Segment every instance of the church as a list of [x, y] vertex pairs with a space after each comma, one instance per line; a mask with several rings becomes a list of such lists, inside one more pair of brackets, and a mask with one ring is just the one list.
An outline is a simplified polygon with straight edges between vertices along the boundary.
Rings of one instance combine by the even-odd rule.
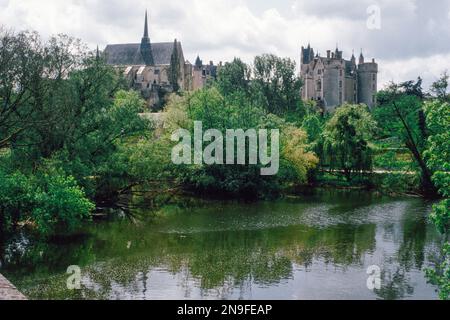
[[208, 81], [216, 77], [217, 73], [217, 68], [211, 61], [208, 65], [204, 65], [198, 56], [195, 66], [185, 59], [182, 44], [178, 41], [153, 43], [150, 41], [148, 23], [148, 15], [145, 11], [144, 33], [140, 43], [118, 44], [113, 44], [107, 45], [104, 51], [104, 55], [107, 63], [118, 68], [128, 82], [130, 87], [141, 92], [142, 96], [148, 103], [149, 107], [157, 107], [162, 105], [164, 97], [168, 93], [182, 91], [188, 91], [200, 89], [206, 85]]

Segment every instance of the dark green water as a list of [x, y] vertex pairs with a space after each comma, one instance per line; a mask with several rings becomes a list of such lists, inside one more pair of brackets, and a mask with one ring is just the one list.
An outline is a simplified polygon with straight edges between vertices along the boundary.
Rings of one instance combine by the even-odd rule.
[[[435, 288], [426, 282], [423, 269], [430, 266], [440, 246], [439, 236], [426, 217], [431, 205], [419, 199], [391, 199], [360, 192], [321, 192], [314, 195], [261, 203], [219, 202], [192, 202], [164, 207], [151, 221], [134, 224], [127, 219], [89, 224], [82, 235], [49, 243], [34, 242], [23, 235], [0, 245], [0, 272], [6, 276], [23, 292], [31, 298], [56, 299], [86, 298], [107, 299], [379, 299], [437, 299]], [[67, 277], [66, 270], [69, 265], [79, 265], [82, 272], [82, 289], [77, 291], [68, 290], [66, 284]], [[367, 268], [374, 264], [381, 268], [381, 290], [369, 290], [367, 286]]]

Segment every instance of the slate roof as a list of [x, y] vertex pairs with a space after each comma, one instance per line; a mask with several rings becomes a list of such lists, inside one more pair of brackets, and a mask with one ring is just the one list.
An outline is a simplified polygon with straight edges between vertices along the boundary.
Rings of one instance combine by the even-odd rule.
[[[108, 45], [105, 49], [106, 63], [114, 65], [145, 65], [145, 63], [140, 52], [140, 43], [134, 44], [118, 44]], [[160, 43], [151, 43], [152, 51], [155, 65], [170, 65], [171, 57], [173, 50], [174, 42], [164, 42]], [[181, 54], [182, 50], [181, 43], [177, 41], [178, 46], [178, 50]]]

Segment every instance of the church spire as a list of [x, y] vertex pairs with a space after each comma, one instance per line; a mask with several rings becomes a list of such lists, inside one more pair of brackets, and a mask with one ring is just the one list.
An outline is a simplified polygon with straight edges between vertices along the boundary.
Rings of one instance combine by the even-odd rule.
[[154, 60], [152, 50], [152, 48], [149, 36], [148, 27], [148, 18], [147, 9], [145, 13], [145, 14], [144, 35], [141, 41], [140, 50], [143, 61], [147, 66], [153, 66], [154, 64]]
[[145, 12], [145, 21], [144, 30], [144, 34], [143, 38], [149, 38], [148, 27], [148, 18], [147, 9]]

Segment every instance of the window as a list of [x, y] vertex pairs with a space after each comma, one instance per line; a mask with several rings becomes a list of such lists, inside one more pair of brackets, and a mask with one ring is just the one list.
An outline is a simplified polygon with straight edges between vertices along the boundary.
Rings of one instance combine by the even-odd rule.
[[154, 70], [154, 74], [157, 75], [161, 74], [160, 73], [160, 71], [161, 70], [158, 69]]
[[343, 72], [341, 68], [340, 73], [341, 78], [343, 76]]
[[376, 81], [376, 76], [374, 73], [372, 76], [373, 81]]
[[339, 81], [339, 88], [342, 88], [343, 84], [342, 81]]
[[321, 69], [318, 69], [318, 72], [317, 72], [320, 76], [321, 73]]
[[372, 103], [375, 104], [376, 102], [376, 97], [374, 94], [372, 97]]
[[317, 80], [317, 91], [321, 91], [322, 89], [322, 84], [320, 79], [318, 82]]

